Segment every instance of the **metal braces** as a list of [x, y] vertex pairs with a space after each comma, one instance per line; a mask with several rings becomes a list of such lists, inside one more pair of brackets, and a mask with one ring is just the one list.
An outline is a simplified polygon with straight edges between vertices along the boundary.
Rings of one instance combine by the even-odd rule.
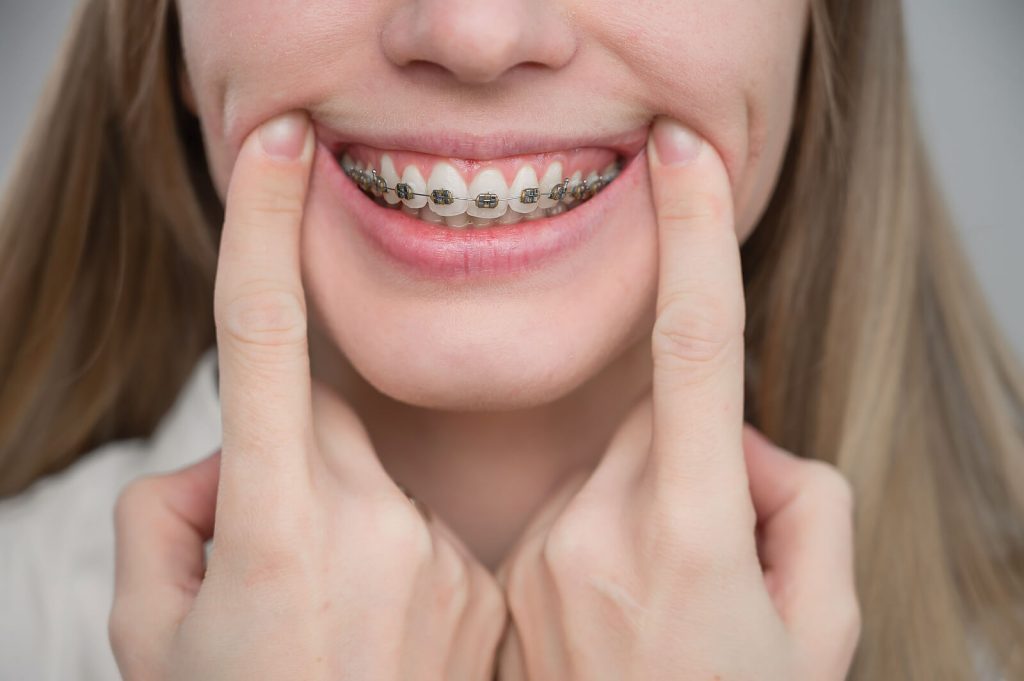
[[[434, 205], [451, 205], [457, 200], [473, 202], [477, 208], [486, 209], [497, 208], [500, 201], [511, 201], [517, 199], [524, 204], [533, 204], [538, 202], [542, 193], [539, 187], [524, 188], [517, 197], [499, 197], [493, 193], [482, 193], [473, 198], [455, 197], [450, 189], [435, 189], [427, 193], [414, 192], [409, 184], [401, 182], [390, 188], [385, 179], [373, 169], [366, 171], [354, 167], [344, 172], [362, 189], [376, 196], [382, 196], [389, 192], [394, 192], [399, 199], [410, 199], [416, 196], [427, 197]], [[584, 179], [570, 185], [570, 178], [566, 178], [547, 192], [547, 198], [561, 203], [567, 196], [580, 201], [590, 198], [603, 189], [616, 175], [611, 176], [599, 176], [592, 181]]]

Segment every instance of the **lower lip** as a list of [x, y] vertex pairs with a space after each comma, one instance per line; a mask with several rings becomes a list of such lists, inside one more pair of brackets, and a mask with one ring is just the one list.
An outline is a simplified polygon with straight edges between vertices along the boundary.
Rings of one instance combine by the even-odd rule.
[[459, 229], [433, 225], [414, 218], [396, 209], [383, 207], [367, 196], [346, 176], [327, 148], [321, 145], [317, 155], [318, 171], [353, 213], [358, 230], [375, 249], [411, 274], [431, 279], [452, 280], [489, 280], [517, 276], [549, 265], [578, 249], [593, 236], [609, 206], [614, 204], [624, 187], [628, 187], [643, 152], [626, 161], [617, 178], [600, 192], [582, 204], [560, 215], [509, 225]]

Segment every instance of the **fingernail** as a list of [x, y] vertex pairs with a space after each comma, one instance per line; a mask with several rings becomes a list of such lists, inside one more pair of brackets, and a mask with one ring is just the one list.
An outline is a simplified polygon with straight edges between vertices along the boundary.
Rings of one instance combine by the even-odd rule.
[[655, 121], [652, 135], [656, 158], [662, 165], [685, 165], [691, 162], [699, 155], [703, 142], [696, 134], [673, 119], [661, 117]]
[[260, 141], [266, 154], [273, 158], [289, 161], [297, 159], [302, 155], [306, 144], [309, 125], [307, 116], [300, 112], [292, 112], [278, 117], [262, 125], [259, 132]]

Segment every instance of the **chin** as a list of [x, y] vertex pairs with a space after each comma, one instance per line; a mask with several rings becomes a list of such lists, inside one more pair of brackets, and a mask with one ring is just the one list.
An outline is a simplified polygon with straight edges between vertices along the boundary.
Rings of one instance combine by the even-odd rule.
[[[489, 412], [522, 410], [554, 402], [569, 394], [599, 372], [609, 359], [598, 352], [601, 348], [577, 347], [570, 341], [543, 349], [497, 345], [486, 350], [494, 356], [454, 356], [439, 352], [425, 352], [414, 358], [406, 356], [405, 361], [399, 361], [372, 351], [367, 352], [357, 339], [348, 357], [364, 379], [380, 392], [394, 400], [422, 408], [458, 412]], [[581, 352], [598, 353], [585, 355]]]

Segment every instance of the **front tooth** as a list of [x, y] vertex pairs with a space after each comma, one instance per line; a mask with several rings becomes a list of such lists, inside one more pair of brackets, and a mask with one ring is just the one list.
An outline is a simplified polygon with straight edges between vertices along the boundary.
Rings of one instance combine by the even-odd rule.
[[427, 201], [427, 184], [416, 166], [410, 165], [405, 168], [402, 179], [402, 182], [409, 185], [414, 195], [406, 199], [401, 199], [404, 205], [410, 208], [418, 209], [426, 205]]
[[[470, 185], [468, 196], [470, 200], [467, 207], [468, 214], [473, 217], [494, 219], [501, 216], [506, 212], [508, 205], [506, 199], [509, 190], [505, 182], [503, 175], [499, 170], [491, 168], [478, 173]], [[492, 194], [498, 198], [497, 206], [493, 208], [479, 207], [476, 203], [476, 198], [482, 194]]]
[[417, 216], [422, 220], [429, 223], [441, 225], [445, 223], [445, 218], [438, 215], [426, 207], [424, 207], [416, 211]]
[[554, 187], [563, 181], [562, 172], [562, 166], [559, 161], [555, 161], [549, 166], [541, 179], [539, 184], [540, 192], [540, 198], [538, 204], [539, 209], [547, 209], [559, 203], [548, 196]]
[[454, 198], [453, 204], [440, 204], [430, 200], [428, 204], [431, 210], [440, 215], [447, 217], [467, 212], [469, 202], [464, 198], [467, 194], [467, 186], [460, 173], [452, 166], [445, 162], [439, 162], [434, 166], [427, 184], [427, 193], [429, 194], [437, 190], [449, 190]]
[[446, 216], [443, 218], [446, 225], [455, 228], [464, 228], [469, 224], [470, 218], [466, 213], [458, 213], [458, 214]]
[[342, 168], [347, 172], [352, 170], [357, 165], [350, 155], [347, 153], [343, 155], [341, 162]]
[[537, 188], [538, 184], [536, 172], [531, 165], [523, 165], [519, 170], [510, 189], [510, 197], [509, 206], [511, 210], [521, 214], [531, 213], [539, 207], [537, 201], [530, 203], [523, 203], [520, 199], [522, 193], [524, 189], [533, 188]]
[[519, 222], [523, 219], [523, 214], [519, 213], [514, 210], [510, 210], [498, 220], [498, 224], [508, 225], [511, 224], [515, 224]]
[[393, 161], [389, 155], [384, 154], [381, 159], [381, 169], [380, 176], [387, 182], [388, 190], [383, 196], [387, 203], [394, 205], [402, 201], [398, 197], [395, 191], [396, 185], [401, 181], [394, 165]]

